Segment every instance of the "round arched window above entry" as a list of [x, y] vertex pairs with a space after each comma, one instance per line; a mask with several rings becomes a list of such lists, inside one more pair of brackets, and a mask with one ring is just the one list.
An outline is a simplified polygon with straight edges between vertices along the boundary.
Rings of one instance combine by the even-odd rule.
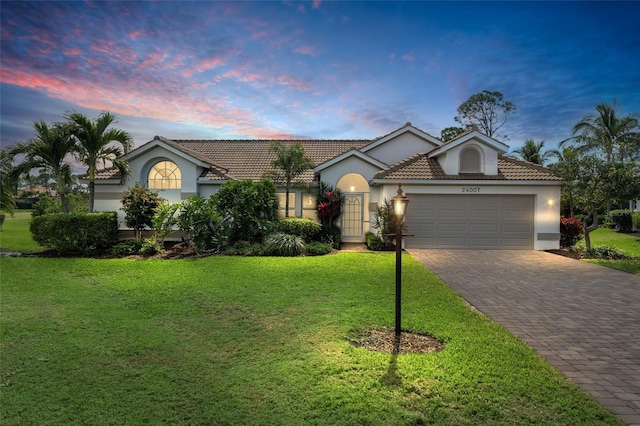
[[155, 164], [151, 169], [148, 176], [148, 188], [154, 190], [181, 189], [181, 172], [177, 165], [170, 161], [162, 161]]

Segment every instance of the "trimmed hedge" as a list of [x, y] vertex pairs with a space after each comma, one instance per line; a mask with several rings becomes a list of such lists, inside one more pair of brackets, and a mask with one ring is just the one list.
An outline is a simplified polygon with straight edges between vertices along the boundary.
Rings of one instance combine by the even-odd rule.
[[560, 218], [560, 230], [561, 234], [560, 245], [562, 247], [571, 247], [575, 245], [582, 237], [584, 233], [584, 228], [582, 223], [580, 219], [576, 218]]
[[30, 229], [34, 240], [41, 245], [55, 250], [60, 254], [66, 255], [71, 254], [80, 254], [85, 255], [109, 248], [118, 242], [118, 225], [116, 212], [98, 212], [96, 213], [54, 214], [34, 217], [31, 222]]
[[293, 217], [291, 218], [286, 218], [280, 219], [280, 228], [283, 233], [298, 236], [304, 239], [305, 242], [317, 241], [317, 240], [322, 229], [322, 224], [311, 219], [300, 217]]
[[609, 218], [615, 229], [620, 232], [628, 233], [632, 232], [633, 227], [632, 212], [628, 209], [610, 210]]
[[633, 224], [636, 230], [640, 230], [640, 211], [639, 211], [632, 213], [632, 218]]

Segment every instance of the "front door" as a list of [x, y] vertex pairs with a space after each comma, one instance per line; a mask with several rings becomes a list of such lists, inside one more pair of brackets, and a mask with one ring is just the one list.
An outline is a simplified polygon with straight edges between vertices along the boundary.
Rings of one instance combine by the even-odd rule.
[[363, 240], [363, 194], [359, 193], [350, 193], [345, 195], [345, 199], [343, 207], [342, 218], [342, 224], [341, 228], [343, 241], [348, 242], [359, 242]]

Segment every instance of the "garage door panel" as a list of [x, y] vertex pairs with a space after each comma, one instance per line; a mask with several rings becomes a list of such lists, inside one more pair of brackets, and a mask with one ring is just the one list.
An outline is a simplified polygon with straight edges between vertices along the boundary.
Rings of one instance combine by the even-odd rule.
[[470, 231], [473, 233], [495, 233], [499, 232], [499, 228], [500, 228], [499, 224], [493, 223], [472, 223], [470, 227]]
[[442, 248], [533, 249], [533, 196], [471, 194], [467, 195], [441, 195], [407, 194], [410, 201], [407, 213], [407, 230], [414, 237], [408, 237], [406, 243], [408, 247]]
[[491, 239], [485, 238], [470, 238], [469, 244], [469, 248], [478, 249], [496, 249], [500, 248], [499, 245], [499, 240], [496, 238]]

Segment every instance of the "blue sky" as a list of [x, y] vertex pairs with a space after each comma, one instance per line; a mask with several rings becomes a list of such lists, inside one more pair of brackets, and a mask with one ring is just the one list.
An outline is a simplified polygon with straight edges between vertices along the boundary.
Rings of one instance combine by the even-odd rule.
[[515, 149], [528, 137], [552, 145], [570, 136], [572, 126], [601, 103], [616, 100], [621, 114], [640, 113], [640, 2], [350, 2], [320, 0], [305, 2], [211, 2], [136, 1], [132, 2], [22, 2], [1, 1], [0, 139], [3, 147], [32, 138], [34, 120], [60, 121], [65, 111], [76, 110], [94, 118], [105, 109], [119, 116], [117, 126], [131, 133], [137, 146], [158, 135], [179, 139], [263, 138], [376, 138], [409, 122], [436, 137], [444, 127], [455, 125], [456, 108], [473, 94], [483, 90], [498, 91], [519, 108], [503, 129]]

